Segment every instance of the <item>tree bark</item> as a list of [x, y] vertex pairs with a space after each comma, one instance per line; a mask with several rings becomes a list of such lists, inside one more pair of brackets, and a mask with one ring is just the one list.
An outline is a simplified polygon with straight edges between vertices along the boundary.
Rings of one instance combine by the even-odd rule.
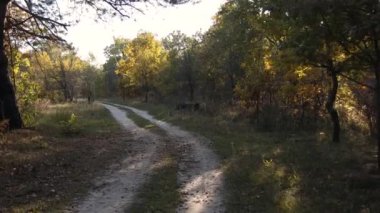
[[194, 84], [193, 84], [191, 79], [188, 79], [189, 94], [189, 100], [190, 102], [194, 101]]
[[[380, 173], [380, 46], [378, 36], [378, 32], [375, 27], [379, 25], [374, 24], [376, 25], [372, 25], [373, 46], [375, 54], [374, 69], [376, 81], [375, 92], [376, 92], [375, 96], [376, 96], [375, 106], [376, 112], [376, 130], [377, 148], [377, 152], [378, 170]], [[375, 17], [379, 11], [376, 9], [373, 12]], [[378, 8], [379, 4], [379, 2], [375, 3], [375, 8]]]
[[144, 99], [145, 103], [149, 103], [148, 102], [149, 91], [147, 89], [145, 92], [145, 101]]
[[338, 143], [340, 142], [340, 125], [339, 116], [337, 111], [335, 108], [335, 103], [337, 94], [338, 86], [337, 72], [333, 69], [329, 69], [329, 74], [331, 78], [331, 88], [330, 88], [326, 104], [326, 108], [329, 114], [330, 114], [331, 120], [333, 124], [333, 133], [332, 138], [333, 142]]
[[2, 114], [4, 115], [4, 119], [9, 119], [9, 125], [10, 129], [17, 129], [22, 128], [23, 124], [19, 110], [16, 103], [16, 99], [15, 92], [8, 74], [8, 61], [7, 57], [5, 53], [4, 42], [5, 37], [4, 32], [5, 18], [7, 10], [7, 6], [10, 0], [2, 0], [0, 3], [0, 100], [2, 104]]
[[380, 110], [379, 112], [380, 108], [380, 62], [378, 62], [375, 67], [375, 71], [374, 69], [376, 81], [375, 92], [375, 99], [376, 117], [376, 131], [377, 149], [377, 153], [378, 169], [380, 172]]

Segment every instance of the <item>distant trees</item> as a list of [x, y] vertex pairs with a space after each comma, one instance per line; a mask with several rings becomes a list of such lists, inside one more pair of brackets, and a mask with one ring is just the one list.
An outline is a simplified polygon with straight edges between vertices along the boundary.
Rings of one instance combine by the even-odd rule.
[[[59, 6], [59, 2], [54, 0], [48, 1], [31, 1], [9, 0], [2, 0], [0, 3], [0, 98], [2, 118], [9, 119], [11, 129], [22, 128], [22, 120], [17, 105], [14, 90], [8, 74], [8, 59], [5, 50], [4, 41], [5, 43], [6, 33], [10, 36], [17, 37], [17, 39], [32, 46], [38, 41], [42, 40], [63, 41], [59, 35], [69, 26], [65, 21], [65, 16], [67, 19], [67, 14], [62, 14]], [[97, 0], [91, 1], [83, 0], [74, 1], [74, 3], [81, 6], [85, 5], [94, 9], [99, 16], [103, 17], [109, 14], [113, 17], [117, 15], [130, 18], [130, 10], [140, 10], [133, 4], [140, 1], [124, 0]], [[184, 3], [190, 0], [161, 0], [155, 1], [159, 6], [163, 3], [176, 4]], [[142, 1], [143, 2], [151, 2], [149, 1]]]
[[123, 86], [122, 85], [123, 89], [131, 90], [139, 92], [143, 93], [145, 102], [148, 102], [150, 92], [154, 90], [157, 78], [160, 72], [166, 64], [166, 59], [167, 55], [160, 41], [157, 41], [151, 33], [140, 33], [137, 37], [127, 44], [123, 50], [124, 57], [120, 59], [118, 65], [116, 73], [120, 75]]
[[11, 83], [14, 84], [16, 100], [20, 108], [23, 121], [26, 126], [33, 125], [37, 118], [37, 112], [35, 108], [37, 101], [43, 99], [55, 102], [72, 101], [79, 97], [84, 97], [93, 102], [96, 90], [104, 90], [103, 88], [99, 88], [95, 85], [100, 83], [101, 73], [99, 69], [90, 64], [90, 61], [85, 61], [78, 57], [75, 51], [68, 47], [63, 46], [50, 42], [41, 43], [32, 50], [21, 52], [18, 48], [7, 46], [7, 52], [11, 57], [9, 69], [11, 74], [10, 79]]
[[40, 85], [44, 88], [41, 95], [54, 101], [72, 101], [76, 95], [80, 90], [79, 85], [81, 85], [81, 76], [83, 76], [85, 71], [89, 65], [86, 62], [79, 58], [73, 50], [65, 48], [49, 43], [48, 43], [41, 47], [40, 51], [35, 53], [31, 52], [30, 54], [33, 65], [32, 67], [34, 75], [40, 80]]
[[123, 58], [123, 51], [126, 47], [129, 42], [131, 42], [127, 39], [121, 38], [114, 38], [114, 43], [106, 47], [104, 52], [107, 58], [106, 62], [103, 66], [104, 75], [105, 79], [105, 85], [106, 95], [109, 97], [116, 96], [118, 93], [119, 80], [115, 72], [116, 71], [118, 62]]
[[171, 90], [165, 93], [169, 95], [175, 94], [183, 97], [189, 101], [194, 101], [196, 91], [199, 86], [200, 71], [199, 58], [199, 50], [200, 44], [199, 38], [189, 37], [182, 33], [177, 31], [170, 34], [163, 39], [163, 44], [165, 48], [168, 53], [168, 59], [169, 63], [162, 75], [165, 82], [161, 85], [165, 86]]

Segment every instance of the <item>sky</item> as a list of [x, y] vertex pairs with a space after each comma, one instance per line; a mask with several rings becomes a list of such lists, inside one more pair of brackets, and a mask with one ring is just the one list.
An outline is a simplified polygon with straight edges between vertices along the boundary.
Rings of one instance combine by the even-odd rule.
[[81, 15], [80, 22], [74, 26], [70, 27], [65, 38], [68, 42], [72, 43], [77, 50], [79, 56], [84, 59], [88, 59], [90, 53], [94, 55], [96, 59], [95, 63], [99, 65], [104, 63], [106, 59], [103, 53], [105, 47], [113, 43], [113, 38], [117, 37], [121, 37], [133, 39], [140, 32], [152, 32], [159, 39], [163, 38], [173, 31], [178, 30], [190, 36], [199, 31], [204, 32], [213, 24], [213, 16], [216, 14], [220, 7], [226, 0], [203, 0], [199, 3], [195, 4], [191, 3], [169, 7], [146, 7], [143, 14], [135, 12], [132, 18], [128, 19], [120, 20], [120, 18], [114, 18], [110, 19], [105, 22], [101, 21], [95, 22], [95, 15]]

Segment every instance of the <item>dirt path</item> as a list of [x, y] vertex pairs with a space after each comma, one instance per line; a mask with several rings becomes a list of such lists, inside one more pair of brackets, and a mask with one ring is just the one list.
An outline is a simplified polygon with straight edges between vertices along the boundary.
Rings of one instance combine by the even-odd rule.
[[158, 154], [156, 151], [161, 139], [159, 136], [139, 127], [131, 120], [126, 116], [126, 112], [110, 105], [103, 104], [111, 113], [114, 118], [127, 130], [131, 132], [133, 137], [133, 142], [129, 148], [129, 154], [125, 160], [118, 165], [115, 166], [109, 174], [97, 180], [95, 189], [71, 211], [77, 212], [92, 213], [96, 212], [99, 213], [122, 212], [131, 204], [138, 188], [144, 183], [152, 170], [152, 167], [158, 159]]
[[178, 174], [178, 179], [181, 186], [181, 191], [183, 202], [177, 209], [177, 212], [205, 213], [208, 212], [224, 212], [223, 197], [223, 182], [222, 171], [220, 167], [219, 160], [215, 153], [207, 146], [207, 140], [201, 137], [183, 130], [177, 127], [156, 119], [145, 111], [139, 110], [135, 108], [122, 105], [116, 105], [116, 106], [129, 109], [137, 114], [153, 123], [167, 132], [170, 138], [174, 140], [178, 143], [178, 148], [180, 155], [180, 168]]

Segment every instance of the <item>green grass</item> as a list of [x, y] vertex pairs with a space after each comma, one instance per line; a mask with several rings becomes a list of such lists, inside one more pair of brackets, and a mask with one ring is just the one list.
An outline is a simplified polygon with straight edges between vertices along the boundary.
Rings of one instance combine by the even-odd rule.
[[178, 113], [164, 105], [154, 104], [130, 103], [131, 105], [147, 110], [156, 117], [173, 123], [186, 129], [203, 135], [213, 141], [213, 147], [223, 160], [225, 167], [225, 180], [227, 191], [227, 212], [357, 212], [368, 209], [372, 212], [380, 212], [380, 205], [378, 201], [380, 194], [379, 188], [372, 188], [352, 187], [352, 181], [349, 176], [356, 173], [361, 172], [361, 168], [364, 164], [375, 160], [371, 152], [375, 146], [369, 143], [367, 138], [351, 132], [344, 132], [341, 144], [330, 144], [329, 133], [324, 130], [319, 130], [304, 132], [259, 132], [246, 121], [233, 122], [223, 115], [215, 116], [207, 116], [200, 114]]
[[174, 213], [179, 203], [180, 199], [180, 193], [178, 192], [177, 175], [178, 166], [177, 161], [177, 157], [173, 151], [164, 155], [158, 165], [150, 179], [146, 184], [142, 186], [138, 194], [136, 200], [139, 202], [136, 202], [128, 209], [124, 212], [172, 212]]
[[71, 104], [64, 104], [54, 105], [49, 108], [44, 114], [37, 124], [37, 129], [46, 131], [51, 135], [60, 136], [71, 136], [91, 134], [96, 134], [111, 133], [120, 130], [120, 126], [116, 123], [110, 114], [108, 110], [101, 106], [96, 104], [76, 103], [78, 104], [73, 103]]
[[[126, 105], [134, 107], [136, 108], [145, 110], [149, 111], [152, 115], [154, 115], [156, 119], [163, 120], [165, 120], [171, 118], [171, 110], [166, 105], [154, 103], [144, 103], [140, 101], [134, 100], [122, 101], [121, 99], [115, 98], [113, 99], [105, 100], [106, 103], [128, 104]], [[174, 105], [173, 108], [174, 110]]]
[[[141, 187], [136, 199], [139, 202], [136, 202], [129, 208], [125, 212], [174, 212], [180, 201], [179, 187], [177, 183], [178, 160], [175, 149], [170, 140], [166, 139], [161, 141], [161, 143], [165, 143], [159, 151], [162, 155], [159, 162], [155, 167], [153, 173], [148, 182]], [[127, 112], [127, 116], [135, 122], [138, 126], [149, 130], [166, 138], [166, 132], [149, 121], [139, 116], [131, 110], [122, 108]]]
[[156, 125], [152, 123], [148, 120], [138, 115], [131, 110], [129, 109], [123, 108], [119, 108], [122, 110], [126, 111], [127, 115], [127, 117], [131, 119], [136, 125], [140, 127], [151, 131], [157, 134], [162, 136], [166, 136], [166, 132], [160, 128]]

